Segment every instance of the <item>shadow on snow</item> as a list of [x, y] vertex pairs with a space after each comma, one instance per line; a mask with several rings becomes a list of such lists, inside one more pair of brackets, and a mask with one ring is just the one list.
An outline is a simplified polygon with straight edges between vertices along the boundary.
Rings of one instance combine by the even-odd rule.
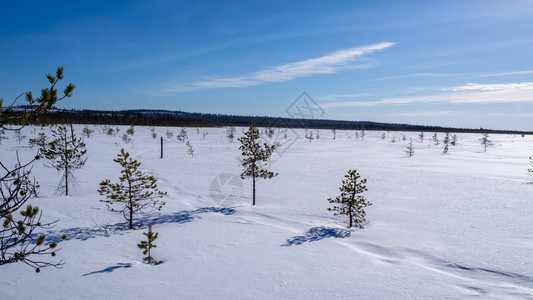
[[130, 263], [119, 263], [114, 266], [108, 267], [104, 269], [96, 271], [95, 271], [88, 273], [82, 275], [85, 276], [102, 273], [110, 273], [117, 269], [124, 268], [131, 268], [132, 264]]
[[321, 240], [327, 238], [345, 238], [350, 237], [351, 231], [346, 229], [336, 228], [329, 228], [321, 226], [322, 227], [314, 227], [308, 230], [305, 235], [297, 236], [291, 238], [287, 240], [285, 244], [281, 245], [283, 247], [287, 247], [296, 245], [300, 245], [306, 242], [313, 242]]
[[[207, 213], [219, 213], [225, 215], [231, 215], [235, 213], [235, 209], [231, 208], [204, 207], [194, 210], [190, 210], [180, 211], [168, 214], [160, 214], [148, 215], [137, 218], [133, 224], [135, 229], [143, 229], [148, 227], [148, 225], [171, 223], [181, 224], [191, 222], [196, 218], [201, 218], [197, 215]], [[127, 222], [122, 222], [104, 227], [77, 227], [54, 231], [43, 232], [46, 236], [46, 243], [59, 242], [63, 239], [60, 238], [65, 234], [67, 236], [66, 240], [85, 240], [98, 237], [108, 237], [115, 233], [122, 234], [123, 230], [127, 230]], [[35, 241], [40, 234], [40, 233], [34, 235]]]

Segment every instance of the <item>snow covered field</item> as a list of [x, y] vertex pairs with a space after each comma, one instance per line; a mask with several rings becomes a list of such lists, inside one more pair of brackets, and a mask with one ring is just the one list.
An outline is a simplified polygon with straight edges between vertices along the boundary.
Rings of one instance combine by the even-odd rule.
[[[219, 207], [210, 197], [210, 185], [216, 176], [223, 173], [241, 174], [239, 142], [228, 143], [224, 128], [187, 129], [190, 142], [195, 150], [195, 157], [187, 156], [187, 148], [174, 137], [165, 140], [165, 157], [160, 160], [159, 137], [153, 140], [149, 127], [137, 127], [131, 144], [124, 144], [120, 137], [128, 128], [123, 126], [117, 136], [111, 137], [97, 131], [89, 138], [85, 138], [89, 157], [86, 165], [76, 173], [78, 182], [70, 197], [55, 195], [55, 187], [59, 181], [55, 170], [44, 167], [40, 160], [34, 164], [34, 174], [41, 186], [40, 198], [29, 200], [43, 209], [43, 220], [61, 220], [48, 234], [48, 238], [56, 239], [66, 232], [68, 239], [60, 243], [57, 258], [66, 262], [62, 269], [46, 268], [37, 273], [22, 263], [0, 266], [1, 299], [90, 299], [392, 299], [533, 298], [533, 179], [526, 172], [533, 147], [533, 136], [490, 135], [494, 145], [485, 154], [479, 142], [480, 134], [458, 134], [458, 145], [450, 147], [448, 155], [442, 155], [442, 144], [436, 147], [429, 139], [433, 133], [426, 133], [424, 142], [419, 142], [416, 132], [406, 133], [407, 141], [400, 140], [402, 133], [390, 132], [385, 140], [380, 139], [383, 132], [367, 131], [364, 141], [355, 138], [355, 131], [338, 131], [335, 141], [330, 130], [320, 130], [320, 138], [308, 142], [302, 129], [295, 132], [300, 138], [280, 155], [274, 153], [270, 169], [280, 174], [271, 180], [259, 180], [257, 187], [257, 206], [251, 207], [251, 180], [244, 180], [244, 197], [233, 207]], [[159, 189], [168, 192], [162, 212], [140, 218], [142, 229], [119, 231], [104, 230], [101, 225], [125, 222], [121, 215], [108, 211], [97, 192], [98, 184], [106, 178], [117, 181], [120, 167], [112, 161], [123, 147], [142, 163], [140, 168], [158, 178]], [[362, 230], [346, 230], [346, 218], [329, 213], [327, 198], [337, 196], [341, 182], [348, 169], [355, 169], [368, 180], [366, 196], [374, 204], [367, 208], [367, 228]], [[17, 150], [23, 161], [34, 156], [37, 150], [27, 147], [27, 139], [19, 145], [11, 132], [0, 146], [1, 162], [13, 164]], [[141, 251], [136, 246], [150, 222], [159, 236], [152, 256], [165, 262], [156, 266], [143, 264]], [[409, 158], [402, 150], [410, 137], [414, 138], [415, 154]], [[27, 127], [22, 132], [32, 138], [41, 131], [40, 127]], [[156, 132], [164, 137], [167, 128], [156, 127]], [[226, 185], [223, 192], [240, 194]], [[296, 134], [289, 130], [288, 141]], [[242, 128], [237, 128], [237, 137], [242, 135]], [[82, 125], [75, 127], [80, 136]], [[170, 128], [176, 135], [180, 128]], [[391, 143], [393, 136], [399, 142]]]

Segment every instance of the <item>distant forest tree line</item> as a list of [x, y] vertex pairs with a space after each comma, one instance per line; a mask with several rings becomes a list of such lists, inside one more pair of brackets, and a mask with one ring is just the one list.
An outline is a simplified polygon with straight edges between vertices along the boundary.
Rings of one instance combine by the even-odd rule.
[[[368, 121], [350, 121], [319, 119], [301, 119], [258, 116], [244, 116], [217, 114], [193, 113], [179, 111], [157, 110], [126, 110], [116, 111], [52, 109], [37, 120], [28, 119], [30, 124], [56, 124], [60, 123], [114, 125], [160, 126], [179, 127], [208, 127], [239, 126], [246, 127], [252, 124], [258, 127], [289, 128], [327, 129], [346, 130], [368, 130], [446, 132], [511, 134], [533, 134], [531, 131], [498, 130], [479, 128], [479, 129], [416, 125], [372, 122]], [[32, 106], [17, 106], [8, 111], [3, 111], [4, 115], [12, 114], [17, 115], [31, 110]]]

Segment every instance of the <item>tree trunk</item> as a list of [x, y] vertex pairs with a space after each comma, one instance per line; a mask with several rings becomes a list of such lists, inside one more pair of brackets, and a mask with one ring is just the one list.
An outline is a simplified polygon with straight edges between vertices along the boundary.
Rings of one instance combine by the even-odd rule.
[[256, 178], [255, 180], [256, 176], [254, 171], [252, 175], [253, 181], [253, 206], [255, 206], [256, 202]]
[[350, 207], [348, 208], [349, 220], [349, 228], [351, 228], [353, 226], [352, 221], [352, 208]]
[[65, 195], [68, 196], [68, 166], [66, 166], [65, 169]]
[[[64, 139], [65, 138], [64, 142], [65, 160], [65, 195], [68, 196], [68, 162], [69, 160], [67, 146], [68, 148], [67, 139], [67, 134], [65, 133]], [[72, 131], [72, 128], [71, 129]]]
[[133, 206], [131, 201], [130, 200], [129, 213], [129, 229], [133, 229]]

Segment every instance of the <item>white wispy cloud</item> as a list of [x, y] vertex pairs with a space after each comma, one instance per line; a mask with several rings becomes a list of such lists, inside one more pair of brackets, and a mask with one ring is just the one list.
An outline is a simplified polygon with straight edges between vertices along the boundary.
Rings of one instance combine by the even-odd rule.
[[431, 117], [444, 116], [448, 116], [452, 114], [456, 115], [457, 113], [456, 111], [448, 110], [442, 110], [440, 111], [418, 111], [399, 113], [393, 113], [387, 114], [384, 116], [391, 117]]
[[399, 106], [420, 103], [452, 103], [456, 104], [463, 103], [533, 103], [533, 82], [522, 82], [518, 83], [492, 84], [482, 84], [470, 83], [459, 86], [455, 86], [437, 90], [435, 94], [423, 95], [419, 96], [386, 98], [373, 101], [349, 101], [329, 102], [320, 105], [324, 108], [343, 107], [365, 107], [391, 105]]
[[362, 93], [360, 94], [334, 94], [328, 95], [321, 97], [317, 98], [320, 100], [333, 100], [351, 98], [356, 98], [366, 96], [370, 96], [373, 94], [367, 93]]
[[[254, 86], [269, 83], [284, 82], [298, 78], [321, 74], [331, 74], [336, 73], [346, 68], [353, 68], [354, 66], [349, 64], [361, 59], [364, 56], [380, 50], [386, 49], [396, 44], [391, 42], [380, 43], [357, 47], [336, 51], [320, 57], [305, 60], [267, 68], [243, 76], [233, 77], [214, 78], [206, 80], [182, 84], [176, 84], [171, 87], [162, 89], [156, 94], [188, 91], [205, 89], [220, 88], [240, 88]], [[369, 65], [365, 64], [360, 67], [365, 68]]]
[[522, 75], [533, 74], [533, 70], [526, 70], [522, 71], [516, 71], [506, 72], [494, 73], [482, 74], [475, 76], [478, 77], [494, 77], [505, 76]]
[[443, 73], [414, 73], [412, 74], [399, 75], [393, 76], [382, 77], [378, 78], [368, 80], [370, 81], [380, 81], [398, 79], [412, 78], [429, 77], [446, 77], [461, 76], [461, 74]]

